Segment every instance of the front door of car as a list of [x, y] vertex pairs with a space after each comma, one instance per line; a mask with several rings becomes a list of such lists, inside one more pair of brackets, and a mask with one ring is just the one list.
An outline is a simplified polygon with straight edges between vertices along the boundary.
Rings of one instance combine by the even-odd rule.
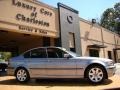
[[[25, 58], [27, 62], [27, 66], [29, 69], [31, 78], [32, 77], [42, 77], [46, 75], [47, 75], [47, 73], [45, 69], [46, 67], [46, 63], [48, 62], [46, 56], [46, 49], [42, 48], [37, 48], [39, 49], [34, 49], [26, 53], [24, 56], [26, 56]], [[29, 58], [26, 57], [30, 56]]]
[[68, 54], [62, 50], [58, 48], [47, 48], [48, 62], [46, 65], [46, 70], [49, 77], [68, 77], [68, 78], [76, 75], [76, 64], [75, 60], [71, 57], [67, 58], [64, 57], [65, 54]]

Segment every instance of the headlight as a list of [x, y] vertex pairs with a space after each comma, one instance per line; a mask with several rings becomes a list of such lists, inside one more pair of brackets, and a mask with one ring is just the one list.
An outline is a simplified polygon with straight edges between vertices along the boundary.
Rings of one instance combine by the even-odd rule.
[[110, 62], [107, 62], [108, 67], [109, 66], [113, 66], [114, 65], [113, 61], [108, 61]]

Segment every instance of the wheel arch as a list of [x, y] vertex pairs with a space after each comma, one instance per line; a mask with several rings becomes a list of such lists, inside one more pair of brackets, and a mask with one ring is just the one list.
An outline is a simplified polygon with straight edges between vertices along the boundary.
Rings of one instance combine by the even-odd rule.
[[15, 75], [17, 71], [18, 70], [22, 68], [25, 69], [29, 74], [29, 70], [25, 67], [23, 66], [20, 66], [16, 67], [14, 74]]
[[93, 63], [89, 65], [88, 65], [85, 70], [84, 73], [84, 78], [87, 78], [87, 71], [90, 67], [95, 66], [99, 66], [103, 68], [105, 72], [105, 78], [107, 79], [108, 78], [107, 71], [104, 65], [103, 65], [99, 63]]

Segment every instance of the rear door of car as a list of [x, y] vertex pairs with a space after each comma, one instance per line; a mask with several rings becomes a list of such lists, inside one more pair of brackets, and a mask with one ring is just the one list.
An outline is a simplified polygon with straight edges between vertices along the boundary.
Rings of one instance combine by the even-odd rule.
[[46, 67], [47, 75], [50, 77], [66, 77], [64, 78], [69, 77], [67, 78], [75, 76], [76, 74], [76, 59], [75, 61], [72, 57], [70, 58], [64, 58], [64, 54], [68, 54], [67, 53], [60, 49], [56, 48], [47, 48], [48, 64], [47, 62]]
[[26, 58], [27, 62], [27, 65], [29, 69], [31, 75], [29, 76], [34, 77], [42, 77], [46, 75], [47, 75], [47, 73], [45, 69], [46, 68], [46, 64], [48, 61], [46, 57], [46, 49], [44, 48], [36, 48], [38, 49], [34, 49], [30, 51], [26, 53], [26, 57], [27, 55], [27, 53], [30, 54], [30, 58]]

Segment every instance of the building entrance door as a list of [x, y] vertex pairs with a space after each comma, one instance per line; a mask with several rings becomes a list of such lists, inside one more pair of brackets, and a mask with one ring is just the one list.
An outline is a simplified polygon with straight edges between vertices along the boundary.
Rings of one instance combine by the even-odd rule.
[[0, 30], [0, 52], [11, 52], [12, 56], [13, 57], [18, 55], [26, 51], [26, 50], [30, 50], [29, 49], [38, 47], [42, 46], [43, 37], [42, 39], [42, 37], [28, 34], [21, 33], [17, 33], [3, 30]]

